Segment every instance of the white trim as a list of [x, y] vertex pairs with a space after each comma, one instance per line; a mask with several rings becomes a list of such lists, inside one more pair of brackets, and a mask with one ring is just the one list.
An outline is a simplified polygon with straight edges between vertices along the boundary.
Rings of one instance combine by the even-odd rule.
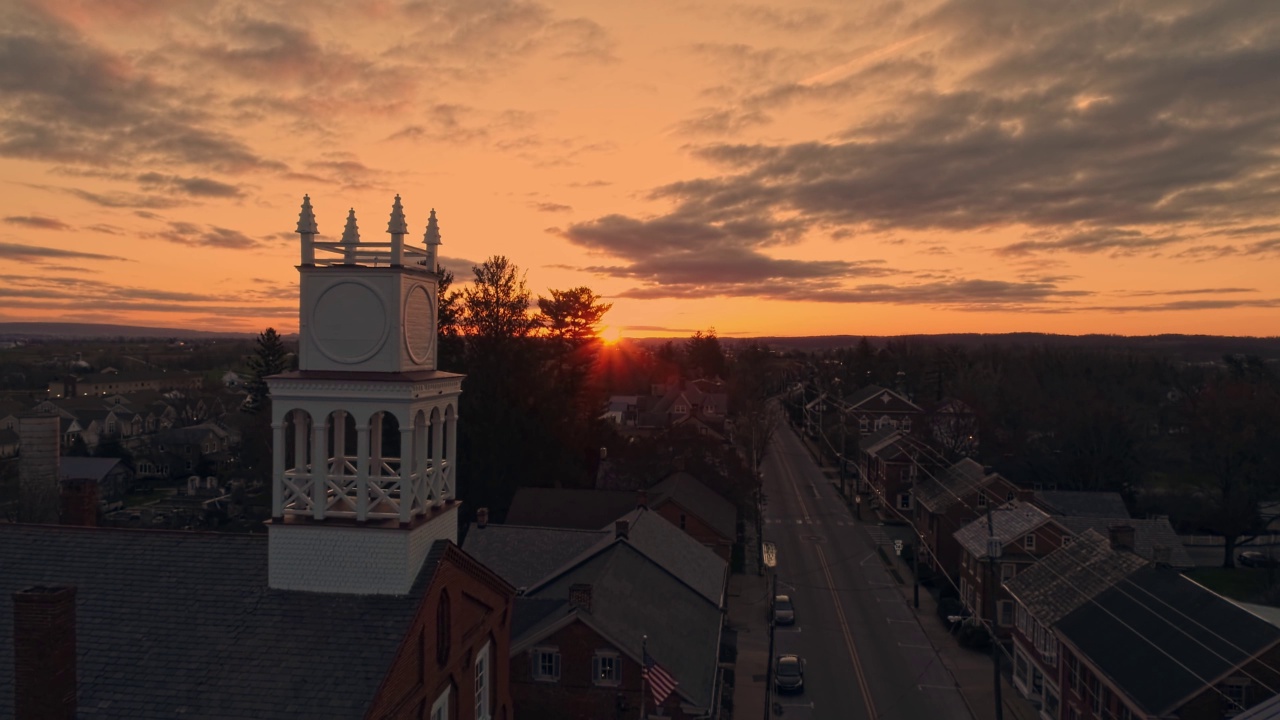
[[449, 716], [449, 705], [450, 687], [446, 687], [442, 693], [433, 704], [430, 711], [429, 720], [448, 720]]

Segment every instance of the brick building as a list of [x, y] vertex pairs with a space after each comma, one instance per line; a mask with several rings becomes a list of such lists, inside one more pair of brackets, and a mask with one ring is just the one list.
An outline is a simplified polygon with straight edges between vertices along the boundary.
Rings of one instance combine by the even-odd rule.
[[913, 491], [915, 505], [914, 524], [917, 535], [923, 538], [924, 552], [920, 562], [929, 562], [933, 569], [958, 580], [961, 558], [961, 548], [954, 535], [957, 531], [986, 511], [989, 504], [999, 505], [1016, 498], [1017, 488], [1011, 482], [970, 459], [966, 458], [941, 471], [926, 473], [918, 477]]

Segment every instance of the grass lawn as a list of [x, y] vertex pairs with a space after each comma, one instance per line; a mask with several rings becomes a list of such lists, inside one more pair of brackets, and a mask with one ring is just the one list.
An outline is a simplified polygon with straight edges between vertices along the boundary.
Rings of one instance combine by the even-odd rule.
[[1189, 578], [1226, 597], [1243, 602], [1266, 604], [1265, 599], [1268, 586], [1276, 582], [1280, 582], [1280, 569], [1240, 568], [1230, 569], [1211, 567], [1199, 567], [1185, 572]]

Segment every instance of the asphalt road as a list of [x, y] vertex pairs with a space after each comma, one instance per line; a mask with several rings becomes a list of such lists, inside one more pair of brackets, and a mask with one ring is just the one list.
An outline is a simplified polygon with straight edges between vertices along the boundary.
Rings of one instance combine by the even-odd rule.
[[909, 605], [909, 598], [878, 555], [873, 535], [887, 544], [881, 527], [856, 523], [830, 481], [826, 479], [789, 426], [780, 423], [762, 467], [766, 497], [764, 539], [778, 546], [778, 592], [792, 596], [796, 610], [796, 625], [776, 629], [775, 653], [794, 653], [807, 660], [804, 693], [774, 697], [782, 718], [849, 718], [855, 720], [971, 720], [970, 714], [946, 669], [942, 666]]

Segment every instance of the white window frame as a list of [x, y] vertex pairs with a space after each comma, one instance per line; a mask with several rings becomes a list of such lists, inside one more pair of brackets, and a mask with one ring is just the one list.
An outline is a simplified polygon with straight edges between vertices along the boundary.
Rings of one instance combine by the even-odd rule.
[[476, 720], [491, 720], [491, 692], [490, 677], [491, 673], [490, 652], [491, 644], [487, 641], [476, 657], [474, 664], [475, 690], [475, 714]]
[[[552, 646], [534, 647], [532, 651], [533, 659], [532, 675], [535, 680], [541, 682], [559, 682], [561, 675], [560, 653], [558, 647]], [[544, 659], [549, 660], [553, 674], [544, 672]]]
[[1015, 577], [1017, 573], [1017, 566], [1013, 563], [1002, 563], [1001, 566], [1000, 583], [1002, 585]]
[[[615, 687], [621, 685], [621, 667], [619, 654], [613, 651], [605, 650], [597, 650], [592, 659], [592, 681], [595, 686]], [[607, 678], [603, 677], [604, 662], [610, 661], [612, 677]]]
[[[1015, 623], [1013, 607], [1013, 602], [1008, 600], [997, 600], [997, 621], [1000, 626], [1005, 627], [1010, 627]], [[1006, 615], [1005, 608], [1008, 608], [1008, 620], [1006, 623]]]
[[1023, 549], [1033, 551], [1036, 549], [1036, 541], [1034, 533], [1029, 533], [1023, 537]]
[[449, 704], [450, 688], [446, 687], [445, 689], [432, 705], [429, 717], [432, 720], [448, 720], [449, 714]]
[[986, 507], [988, 504], [988, 500], [987, 496], [985, 492], [979, 492], [977, 498], [976, 503], [977, 507]]

